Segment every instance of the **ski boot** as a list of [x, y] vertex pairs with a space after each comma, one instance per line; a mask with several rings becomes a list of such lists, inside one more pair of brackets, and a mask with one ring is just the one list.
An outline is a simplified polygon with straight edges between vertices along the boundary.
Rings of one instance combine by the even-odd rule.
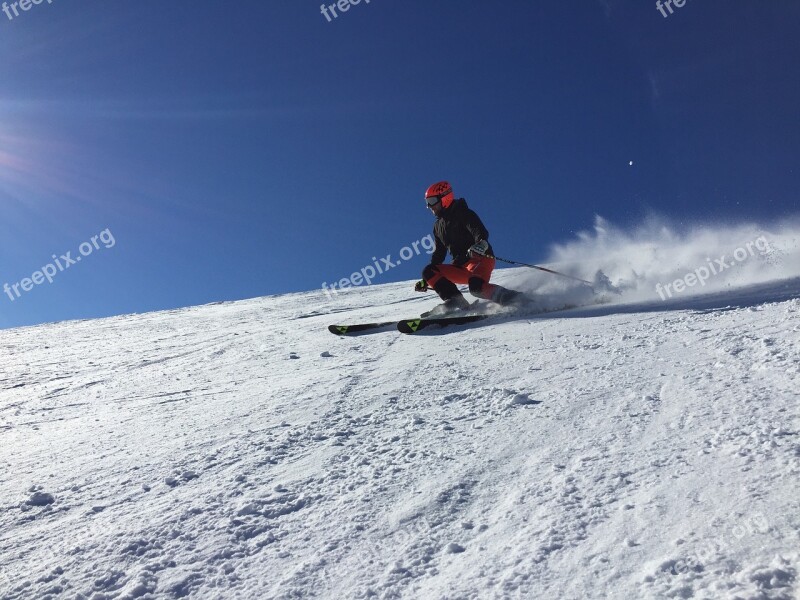
[[525, 306], [531, 302], [531, 299], [523, 293], [505, 288], [497, 285], [493, 294], [492, 301], [505, 307], [520, 308]]
[[454, 296], [430, 310], [421, 314], [421, 317], [425, 318], [432, 317], [442, 317], [463, 312], [469, 309], [472, 305], [460, 293], [458, 296]]

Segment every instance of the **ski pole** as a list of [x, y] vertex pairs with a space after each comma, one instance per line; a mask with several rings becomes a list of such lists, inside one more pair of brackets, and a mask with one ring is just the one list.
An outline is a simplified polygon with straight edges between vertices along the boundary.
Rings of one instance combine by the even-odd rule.
[[544, 267], [510, 260], [494, 256], [486, 255], [490, 258], [510, 264], [528, 267], [577, 281], [592, 286], [591, 282], [555, 271]]

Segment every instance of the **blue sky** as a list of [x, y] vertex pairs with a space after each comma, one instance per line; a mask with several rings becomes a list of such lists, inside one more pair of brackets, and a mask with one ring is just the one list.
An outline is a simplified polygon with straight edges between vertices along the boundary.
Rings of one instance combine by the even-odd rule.
[[[569, 240], [599, 214], [621, 226], [632, 226], [653, 211], [679, 223], [771, 221], [796, 212], [800, 153], [799, 2], [689, 1], [665, 19], [651, 1], [490, 2], [364, 0], [328, 23], [317, 0], [122, 2], [52, 0], [9, 19], [0, 14], [0, 285], [18, 283], [55, 259], [97, 239], [82, 260], [12, 300], [0, 294], [0, 327], [155, 310], [319, 288], [430, 233], [432, 219], [421, 198], [426, 186], [448, 178], [488, 224], [497, 254], [524, 261], [540, 261], [550, 244]], [[376, 283], [416, 278], [426, 262], [423, 254], [378, 278]], [[104, 230], [114, 237], [112, 248], [97, 241]]]

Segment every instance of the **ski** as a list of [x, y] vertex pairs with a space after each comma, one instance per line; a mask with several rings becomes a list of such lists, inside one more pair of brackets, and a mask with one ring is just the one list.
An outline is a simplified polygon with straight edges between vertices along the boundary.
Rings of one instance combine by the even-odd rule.
[[397, 326], [398, 331], [405, 334], [413, 334], [430, 327], [443, 327], [470, 323], [488, 318], [490, 315], [482, 314], [476, 315], [458, 316], [434, 318], [420, 318], [398, 321]]
[[492, 306], [474, 301], [467, 311], [453, 311], [440, 315], [424, 313], [418, 318], [404, 320], [399, 322], [397, 327], [400, 332], [406, 334], [413, 334], [429, 327], [445, 327], [453, 325], [462, 325], [486, 319], [499, 319], [525, 315], [532, 316], [548, 312], [536, 307], [532, 299], [528, 299], [528, 305], [520, 304], [515, 307], [507, 307], [499, 312], [486, 312], [487, 306], [490, 311]]
[[[499, 314], [495, 313], [478, 313], [474, 312], [481, 309], [482, 305], [476, 306], [474, 302], [472, 308], [466, 315], [460, 312], [445, 313], [440, 315], [423, 316], [397, 321], [386, 321], [345, 325], [329, 325], [327, 330], [338, 336], [344, 336], [379, 333], [395, 326], [398, 331], [407, 334], [413, 334], [430, 327], [442, 327], [466, 324], [485, 319], [507, 316], [514, 313]], [[522, 312], [534, 315], [549, 311], [537, 309], [532, 311], [528, 310]]]
[[328, 326], [328, 330], [335, 335], [344, 336], [368, 332], [372, 332], [376, 333], [380, 330], [396, 325], [397, 321], [387, 321], [383, 322], [365, 323], [349, 325], [332, 325]]
[[390, 328], [396, 328], [399, 332], [410, 334], [432, 326], [442, 327], [446, 326], [464, 324], [488, 318], [487, 314], [471, 314], [473, 315], [442, 317], [420, 317], [409, 319], [369, 323], [363, 323], [348, 325], [329, 325], [328, 330], [335, 335], [342, 336], [377, 333]]

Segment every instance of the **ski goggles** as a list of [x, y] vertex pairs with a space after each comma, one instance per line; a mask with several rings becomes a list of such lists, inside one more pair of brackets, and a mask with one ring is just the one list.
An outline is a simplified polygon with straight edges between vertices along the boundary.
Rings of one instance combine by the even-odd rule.
[[433, 196], [429, 197], [426, 197], [425, 199], [428, 207], [432, 207], [440, 203], [441, 202], [442, 196]]

